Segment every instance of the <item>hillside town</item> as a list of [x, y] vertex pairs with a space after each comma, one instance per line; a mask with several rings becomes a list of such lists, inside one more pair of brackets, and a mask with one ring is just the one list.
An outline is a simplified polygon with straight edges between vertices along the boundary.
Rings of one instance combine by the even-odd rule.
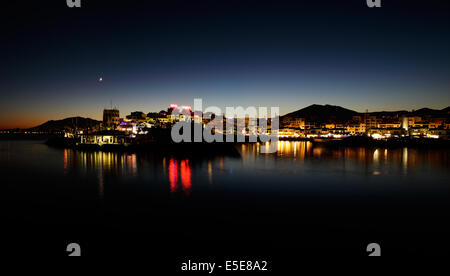
[[[283, 117], [279, 134], [280, 137], [288, 138], [295, 137], [311, 138], [322, 137], [341, 138], [349, 136], [369, 136], [375, 139], [385, 139], [403, 137], [419, 138], [448, 139], [450, 129], [449, 108], [441, 110], [423, 109], [409, 112], [405, 111], [391, 112], [357, 113], [343, 108], [326, 105], [326, 106], [313, 105], [304, 109], [303, 114], [288, 114]], [[314, 118], [316, 114], [326, 113], [329, 115], [321, 118]], [[339, 114], [343, 115], [338, 119]]]
[[[433, 139], [448, 140], [450, 131], [450, 112], [448, 108], [442, 110], [424, 109], [408, 112], [409, 111], [360, 113], [337, 106], [327, 105], [312, 105], [280, 117], [278, 135], [280, 140], [324, 139], [337, 140], [348, 137], [359, 136], [370, 137], [375, 140], [386, 140], [405, 137], [413, 139]], [[202, 124], [203, 129], [209, 124], [213, 124], [212, 131], [227, 134], [235, 134], [240, 131], [243, 136], [248, 136], [251, 130], [248, 118], [240, 120], [236, 118], [223, 118], [223, 124], [214, 119], [215, 114], [203, 114], [199, 112], [193, 112], [191, 106], [171, 104], [167, 109], [156, 112], [145, 113], [141, 111], [134, 111], [122, 118], [118, 108], [103, 109], [103, 121], [98, 121], [80, 117], [70, 118], [59, 121], [50, 121], [40, 126], [25, 130], [3, 130], [2, 133], [57, 134], [62, 135], [66, 138], [75, 138], [81, 144], [92, 144], [96, 145], [113, 144], [131, 144], [143, 137], [147, 138], [158, 131], [168, 133], [175, 123], [179, 121], [185, 121]], [[270, 119], [267, 128], [267, 133], [272, 133]], [[226, 123], [234, 126], [231, 130], [226, 128]], [[256, 131], [260, 131], [259, 126]]]
[[[439, 110], [424, 109], [410, 112], [405, 111], [393, 112], [359, 113], [336, 106], [324, 105], [313, 105], [296, 112], [280, 117], [280, 127], [278, 133], [279, 139], [310, 139], [314, 138], [335, 139], [340, 139], [351, 136], [368, 136], [378, 140], [403, 137], [439, 139], [449, 139], [450, 128], [449, 109]], [[127, 134], [131, 137], [142, 134], [146, 134], [150, 128], [158, 128], [169, 129], [178, 121], [191, 121], [203, 124], [203, 128], [215, 116], [201, 116], [204, 114], [194, 114], [190, 106], [179, 106], [172, 104], [168, 109], [157, 112], [146, 113], [139, 111], [132, 112], [124, 118], [120, 118], [119, 109], [104, 109], [103, 121], [99, 128], [109, 131], [113, 130]], [[248, 135], [250, 131], [248, 118], [242, 121], [224, 118], [224, 124], [230, 122], [234, 125], [233, 132], [241, 129], [243, 135]], [[172, 114], [175, 108], [184, 111], [179, 115]], [[269, 122], [268, 131], [272, 131]], [[224, 126], [221, 131], [225, 132]]]

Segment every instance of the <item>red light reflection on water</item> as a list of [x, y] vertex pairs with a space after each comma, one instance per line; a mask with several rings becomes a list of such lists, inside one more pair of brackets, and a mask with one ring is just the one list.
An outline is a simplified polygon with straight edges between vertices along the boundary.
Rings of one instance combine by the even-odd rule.
[[172, 193], [176, 191], [177, 190], [178, 178], [178, 165], [176, 160], [172, 159], [170, 159], [169, 165], [168, 170], [169, 168], [169, 176], [170, 186], [170, 190]]
[[191, 182], [191, 168], [189, 162], [189, 160], [182, 160], [180, 163], [180, 169], [182, 186], [183, 190], [186, 195], [189, 195], [191, 190], [192, 183]]
[[178, 180], [180, 175], [181, 180], [181, 184], [183, 192], [188, 196], [190, 194], [192, 185], [191, 179], [192, 175], [192, 170], [188, 159], [184, 160], [178, 161], [172, 158], [170, 159], [168, 168], [169, 172], [170, 192], [173, 193], [177, 191], [179, 186]]

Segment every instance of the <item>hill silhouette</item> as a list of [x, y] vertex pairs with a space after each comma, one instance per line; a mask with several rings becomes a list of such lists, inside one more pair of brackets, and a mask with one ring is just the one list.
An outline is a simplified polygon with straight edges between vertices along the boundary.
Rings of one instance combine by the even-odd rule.
[[60, 131], [66, 129], [85, 129], [92, 128], [98, 126], [101, 122], [93, 119], [80, 117], [72, 117], [59, 120], [51, 120], [44, 123], [38, 126], [27, 129], [31, 131], [51, 132]]
[[[324, 105], [314, 104], [304, 108], [287, 114], [281, 117], [281, 119], [286, 118], [303, 118], [307, 121], [324, 123], [325, 122], [333, 122], [344, 123], [352, 120], [352, 116], [361, 116], [365, 114], [338, 106], [328, 104]], [[423, 108], [409, 112], [405, 110], [393, 111], [387, 111], [369, 112], [368, 115], [385, 116], [393, 116], [398, 115], [398, 117], [405, 115], [411, 116], [432, 117], [444, 117], [449, 118], [450, 114], [450, 106], [441, 110], [427, 108]]]
[[285, 115], [282, 117], [299, 118], [304, 118], [308, 121], [323, 122], [333, 121], [334, 122], [345, 122], [351, 120], [353, 116], [361, 115], [358, 112], [338, 106], [330, 105], [322, 105], [314, 104], [294, 112]]

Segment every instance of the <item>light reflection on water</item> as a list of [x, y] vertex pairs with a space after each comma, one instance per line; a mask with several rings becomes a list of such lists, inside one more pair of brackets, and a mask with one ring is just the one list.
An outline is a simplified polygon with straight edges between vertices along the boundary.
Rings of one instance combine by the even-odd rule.
[[[346, 148], [332, 149], [316, 147], [307, 142], [280, 142], [278, 153], [261, 155], [256, 144], [246, 144], [237, 146], [242, 155], [239, 159], [220, 155], [204, 157], [193, 154], [185, 156], [173, 156], [168, 154], [147, 152], [129, 153], [85, 152], [67, 149], [52, 148], [35, 141], [0, 142], [0, 169], [3, 185], [8, 191], [2, 199], [8, 202], [7, 210], [23, 222], [17, 227], [25, 229], [27, 236], [36, 229], [43, 229], [48, 236], [38, 233], [35, 237], [44, 238], [45, 242], [60, 233], [66, 242], [68, 232], [60, 230], [81, 226], [76, 232], [92, 233], [93, 244], [100, 239], [98, 234], [107, 235], [104, 241], [137, 236], [139, 246], [144, 237], [148, 238], [145, 244], [154, 245], [156, 239], [170, 250], [186, 248], [203, 243], [216, 244], [254, 240], [258, 242], [263, 240], [273, 244], [290, 244], [293, 250], [304, 247], [305, 237], [315, 246], [328, 235], [345, 242], [354, 235], [356, 242], [377, 237], [379, 233], [388, 233], [384, 240], [397, 240], [404, 237], [405, 244], [410, 245], [410, 241], [423, 236], [423, 243], [429, 244], [429, 236], [446, 237], [448, 231], [445, 223], [448, 219], [449, 171], [449, 149], [430, 150], [405, 148], [389, 149]], [[430, 235], [417, 235], [421, 231], [430, 231]], [[173, 243], [166, 243], [179, 236]]]
[[179, 179], [181, 180], [181, 184], [182, 190], [186, 196], [190, 195], [192, 183], [191, 174], [191, 167], [188, 159], [186, 159], [179, 161], [171, 157], [169, 164], [169, 170], [170, 192], [175, 193], [179, 191], [179, 185], [180, 187]]
[[65, 171], [72, 169], [80, 169], [86, 172], [92, 170], [102, 171], [106, 173], [116, 173], [120, 172], [130, 175], [137, 175], [137, 157], [136, 153], [128, 154], [109, 152], [90, 152], [76, 151], [72, 149], [63, 149], [64, 167]]
[[[337, 149], [330, 149], [323, 147], [314, 147], [311, 142], [299, 141], [279, 141], [278, 150], [276, 154], [271, 158], [288, 158], [297, 162], [302, 163], [308, 160], [326, 159], [327, 160], [349, 160], [364, 164], [376, 165], [389, 163], [389, 165], [400, 166], [406, 174], [409, 168], [425, 165], [430, 165], [438, 167], [448, 168], [448, 150], [430, 149], [431, 150], [424, 149], [394, 148], [396, 149], [378, 148], [348, 147]], [[247, 144], [241, 146], [241, 151], [244, 159], [250, 161], [256, 158], [261, 158], [265, 154], [259, 154], [258, 148], [260, 144]]]
[[[98, 178], [99, 188], [99, 195], [103, 198], [104, 190], [104, 181], [105, 175], [124, 177], [137, 177], [139, 173], [143, 173], [142, 168], [142, 163], [147, 161], [144, 155], [139, 161], [141, 171], [139, 171], [137, 158], [138, 154], [134, 153], [97, 152], [88, 152], [78, 151], [71, 149], [63, 149], [63, 165], [65, 174], [73, 169], [86, 174], [95, 171]], [[192, 168], [189, 158], [178, 159], [171, 157], [166, 165], [167, 158], [163, 157], [161, 161], [161, 170], [156, 172], [166, 176], [170, 184], [170, 192], [175, 193], [182, 191], [186, 196], [190, 195], [192, 184]], [[212, 169], [210, 164], [209, 175], [212, 182]]]
[[[329, 149], [322, 147], [315, 147], [311, 142], [297, 141], [279, 141], [278, 152], [274, 154], [260, 154], [258, 144], [244, 144], [237, 146], [242, 158], [231, 158], [220, 156], [204, 159], [200, 157], [194, 158], [153, 155], [149, 153], [82, 152], [69, 149], [63, 149], [63, 167], [65, 173], [76, 171], [80, 173], [93, 173], [97, 176], [99, 195], [103, 199], [105, 187], [111, 176], [120, 179], [143, 179], [147, 182], [167, 185], [169, 192], [173, 194], [180, 193], [189, 197], [195, 187], [205, 187], [205, 183], [210, 185], [225, 181], [237, 183], [242, 183], [246, 178], [257, 180], [266, 181], [266, 176], [289, 176], [293, 182], [333, 173], [332, 177], [349, 174], [368, 176], [376, 176], [391, 175], [392, 177], [407, 176], [412, 173], [423, 172], [423, 176], [430, 176], [430, 171], [436, 170], [440, 171], [448, 169], [448, 151], [411, 149], [405, 148], [392, 149], [378, 148], [373, 149], [352, 147], [337, 149]], [[194, 180], [193, 175], [199, 176]]]

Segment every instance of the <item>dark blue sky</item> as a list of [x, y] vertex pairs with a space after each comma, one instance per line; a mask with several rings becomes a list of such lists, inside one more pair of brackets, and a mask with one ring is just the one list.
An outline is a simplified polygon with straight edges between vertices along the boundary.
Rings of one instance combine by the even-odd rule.
[[103, 110], [111, 101], [120, 108], [122, 117], [137, 109], [146, 112], [163, 110], [171, 103], [193, 105], [193, 98], [203, 98], [205, 105], [228, 106], [279, 106], [282, 114], [290, 112], [314, 103], [339, 105], [359, 111], [372, 111], [422, 108], [420, 107], [443, 108], [450, 105], [450, 5], [445, 1], [426, 1], [384, 0], [381, 9], [368, 9], [364, 0], [278, 1], [223, 1], [219, 0], [199, 1], [184, 0], [130, 1], [82, 0], [82, 9], [68, 9], [64, 0], [48, 1], [24, 1], [2, 8], [1, 37], [0, 128], [33, 126], [47, 120], [79, 115], [99, 119]]

